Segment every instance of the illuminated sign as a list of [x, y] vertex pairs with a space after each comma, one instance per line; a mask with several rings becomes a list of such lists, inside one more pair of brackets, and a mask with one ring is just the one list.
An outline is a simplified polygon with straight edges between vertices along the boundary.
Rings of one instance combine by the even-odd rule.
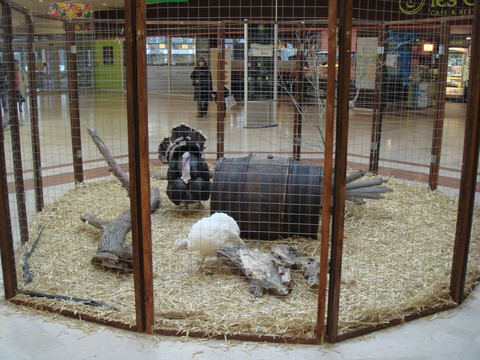
[[429, 16], [457, 16], [472, 15], [473, 13], [474, 0], [399, 0], [399, 9], [403, 14], [412, 15], [419, 13], [424, 15], [427, 11]]

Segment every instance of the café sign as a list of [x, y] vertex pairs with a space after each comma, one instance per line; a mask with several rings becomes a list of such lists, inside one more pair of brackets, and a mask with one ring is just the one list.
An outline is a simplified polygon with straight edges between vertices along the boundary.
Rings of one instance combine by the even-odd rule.
[[456, 16], [473, 15], [473, 8], [475, 0], [399, 0], [399, 9], [402, 13], [407, 15], [422, 14], [427, 14], [430, 16], [437, 16], [441, 17], [452, 16]]

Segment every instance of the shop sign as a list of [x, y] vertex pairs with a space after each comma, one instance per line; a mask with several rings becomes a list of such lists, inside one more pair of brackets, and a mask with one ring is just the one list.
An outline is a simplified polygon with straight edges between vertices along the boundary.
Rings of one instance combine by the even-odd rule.
[[254, 57], [272, 57], [273, 55], [273, 47], [272, 45], [254, 44], [250, 44], [250, 47], [248, 55]]
[[399, 9], [402, 13], [407, 15], [422, 14], [427, 14], [430, 16], [446, 17], [447, 16], [457, 16], [472, 15], [475, 0], [399, 0]]

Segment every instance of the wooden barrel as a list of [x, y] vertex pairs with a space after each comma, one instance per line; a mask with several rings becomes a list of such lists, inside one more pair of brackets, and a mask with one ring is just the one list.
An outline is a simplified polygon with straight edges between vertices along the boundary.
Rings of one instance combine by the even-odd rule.
[[318, 238], [318, 232], [323, 184], [323, 167], [300, 162], [291, 158], [249, 155], [245, 157], [233, 158], [221, 158], [217, 163], [214, 170], [211, 198], [211, 213], [220, 212], [227, 213], [236, 220], [241, 230], [241, 237], [252, 239], [271, 240], [293, 236]]

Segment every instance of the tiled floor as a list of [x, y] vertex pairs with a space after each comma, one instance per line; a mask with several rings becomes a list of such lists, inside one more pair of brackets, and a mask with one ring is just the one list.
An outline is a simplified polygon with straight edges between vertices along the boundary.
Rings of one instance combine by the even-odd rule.
[[[0, 359], [130, 359], [459, 359], [480, 360], [480, 289], [477, 288], [461, 306], [456, 309], [335, 345], [314, 346], [192, 340], [142, 335], [19, 308], [1, 300], [0, 305]], [[385, 120], [383, 131], [382, 167], [410, 173], [428, 173], [432, 131], [432, 120], [424, 111], [408, 117], [406, 112], [394, 113]], [[46, 192], [47, 201], [60, 195], [68, 186], [54, 183], [56, 176], [71, 172], [68, 101], [65, 96], [57, 94], [39, 97], [42, 150], [42, 160], [45, 182], [52, 181], [51, 189]], [[245, 154], [250, 152], [287, 154], [291, 152], [292, 106], [281, 105], [277, 111], [278, 126], [256, 129], [245, 128], [243, 109], [238, 106], [227, 113], [225, 130], [226, 154]], [[152, 96], [149, 100], [149, 145], [152, 159], [156, 158], [156, 147], [174, 125], [184, 122], [202, 130], [210, 141], [207, 157], [215, 159], [216, 119], [212, 110], [207, 119], [197, 119], [191, 98]], [[95, 128], [121, 163], [126, 161], [127, 147], [126, 134], [125, 99], [123, 94], [81, 95], [81, 124]], [[465, 104], [449, 103], [446, 109], [442, 164], [442, 174], [445, 182], [458, 180], [464, 128]], [[368, 162], [371, 124], [371, 111], [352, 109], [351, 135], [349, 146], [349, 160], [361, 164]], [[105, 165], [86, 134], [82, 130], [83, 158], [88, 170]], [[28, 119], [29, 109], [21, 115], [22, 159], [27, 170], [31, 167], [30, 142]], [[315, 123], [306, 123], [303, 129], [303, 150], [306, 156], [314, 156], [322, 151], [315, 147], [318, 136], [314, 131]], [[11, 149], [9, 131], [6, 131], [5, 147]], [[25, 171], [25, 177], [31, 177], [31, 172]], [[27, 191], [27, 203], [32, 193]]]
[[[431, 154], [434, 117], [434, 108], [414, 109], [406, 108], [386, 110], [383, 121], [379, 167], [385, 169], [384, 174], [400, 170], [406, 178], [421, 174], [428, 176]], [[281, 103], [276, 110], [275, 126], [255, 128], [255, 119], [263, 123], [268, 113], [259, 113], [245, 121], [245, 111], [241, 103], [229, 110], [225, 119], [223, 148], [225, 156], [231, 157], [250, 153], [292, 155], [294, 113], [295, 107], [290, 104]], [[85, 126], [94, 128], [113, 154], [120, 157], [119, 162], [127, 162], [128, 149], [125, 93], [102, 94], [89, 93], [80, 95], [80, 104], [82, 155], [85, 170], [104, 165], [104, 161], [85, 130]], [[207, 118], [196, 119], [195, 105], [189, 96], [167, 96], [152, 94], [149, 98], [149, 148], [152, 160], [156, 158], [158, 145], [165, 137], [170, 135], [170, 129], [180, 123], [187, 123], [207, 135], [206, 157], [214, 161], [217, 156], [217, 122], [214, 103], [210, 105], [210, 110]], [[69, 105], [67, 94], [39, 95], [38, 108], [43, 176], [72, 172], [71, 137]], [[452, 179], [458, 179], [462, 159], [465, 111], [465, 104], [448, 102], [445, 111], [441, 159], [441, 184], [449, 184]], [[352, 108], [349, 129], [348, 162], [367, 170], [371, 147], [372, 113], [371, 109]], [[326, 135], [318, 130], [324, 123], [325, 109], [307, 105], [302, 111], [303, 119], [301, 139], [301, 154], [303, 159], [321, 158], [323, 151], [322, 138]], [[32, 160], [29, 107], [19, 116], [22, 147], [22, 161], [25, 169], [30, 169]], [[6, 148], [11, 150], [11, 138], [8, 130], [5, 137]], [[13, 172], [11, 163], [6, 171]]]

